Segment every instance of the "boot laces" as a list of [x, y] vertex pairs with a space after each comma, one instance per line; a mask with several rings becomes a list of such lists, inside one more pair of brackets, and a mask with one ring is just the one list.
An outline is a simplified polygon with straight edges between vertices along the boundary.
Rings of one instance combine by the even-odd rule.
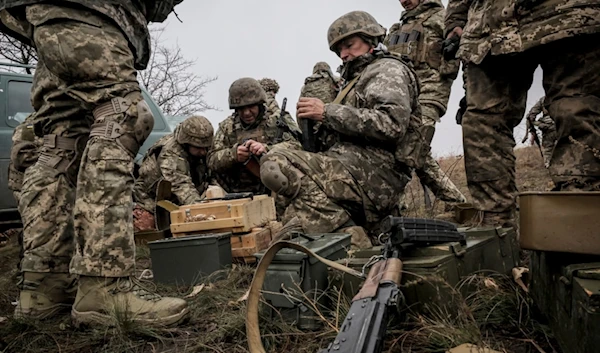
[[149, 288], [150, 283], [146, 281], [142, 281], [134, 277], [122, 278], [124, 279], [119, 278], [113, 291], [121, 293], [126, 293], [130, 292], [139, 298], [143, 300], [152, 301], [157, 301], [163, 298], [156, 292], [156, 286], [152, 283], [151, 288]]

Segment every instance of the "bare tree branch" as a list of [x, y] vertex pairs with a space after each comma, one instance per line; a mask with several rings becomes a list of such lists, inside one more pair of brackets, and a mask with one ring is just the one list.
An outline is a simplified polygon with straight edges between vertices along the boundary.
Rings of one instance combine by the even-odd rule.
[[[38, 60], [37, 53], [34, 48], [19, 41], [3, 33], [0, 33], [0, 57], [1, 57], [11, 62], [26, 65], [31, 65], [35, 66]], [[22, 72], [24, 71], [29, 74], [32, 74], [32, 69], [28, 68], [10, 68], [10, 67], [5, 70], [16, 72]]]
[[176, 44], [167, 47], [163, 38], [165, 27], [153, 27], [150, 29], [151, 35], [152, 53], [146, 70], [139, 72], [139, 80], [143, 84], [166, 115], [188, 115], [216, 108], [205, 101], [205, 89], [208, 84], [215, 81], [217, 77], [206, 77], [195, 74], [193, 70], [196, 61], [185, 58], [180, 47]]

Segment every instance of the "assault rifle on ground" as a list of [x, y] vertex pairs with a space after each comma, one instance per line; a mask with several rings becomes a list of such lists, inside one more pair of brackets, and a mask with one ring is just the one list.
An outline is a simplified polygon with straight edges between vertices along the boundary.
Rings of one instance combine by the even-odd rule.
[[385, 245], [380, 256], [374, 259], [374, 263], [363, 286], [353, 299], [352, 304], [335, 340], [325, 349], [318, 353], [382, 353], [389, 317], [393, 315], [404, 302], [403, 296], [399, 287], [401, 282], [402, 266], [401, 256], [403, 252], [410, 248], [449, 242], [465, 242], [465, 236], [457, 231], [452, 224], [444, 222], [428, 220], [423, 220], [421, 224], [411, 223], [414, 228], [408, 229], [407, 219], [390, 216], [382, 222], [382, 236], [386, 236]]

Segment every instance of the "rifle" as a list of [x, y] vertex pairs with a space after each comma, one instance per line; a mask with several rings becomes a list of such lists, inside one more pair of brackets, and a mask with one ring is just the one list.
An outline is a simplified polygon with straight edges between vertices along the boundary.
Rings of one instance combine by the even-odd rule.
[[315, 121], [311, 119], [300, 119], [300, 128], [302, 132], [302, 146], [304, 150], [311, 152], [317, 152], [317, 146], [316, 137], [314, 131]]
[[381, 225], [382, 235], [388, 236], [381, 254], [370, 270], [367, 279], [358, 294], [354, 297], [349, 311], [334, 341], [328, 347], [318, 353], [382, 353], [389, 317], [393, 315], [404, 302], [404, 298], [400, 289], [402, 266], [401, 257], [403, 252], [410, 248], [448, 242], [465, 242], [465, 234], [458, 233], [455, 227], [445, 222], [430, 222], [425, 225], [416, 225], [415, 229], [407, 229], [404, 218], [390, 216], [383, 220]]

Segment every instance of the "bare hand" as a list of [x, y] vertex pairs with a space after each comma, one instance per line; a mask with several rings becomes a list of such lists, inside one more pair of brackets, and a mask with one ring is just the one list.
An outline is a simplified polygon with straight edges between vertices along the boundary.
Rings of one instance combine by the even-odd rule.
[[247, 149], [246, 144], [242, 144], [244, 145], [239, 145], [237, 148], [237, 161], [241, 163], [243, 163], [249, 159], [250, 157], [250, 152], [248, 148]]
[[246, 144], [246, 145], [251, 153], [256, 156], [260, 156], [265, 153], [267, 152], [266, 146], [263, 144], [253, 140], [249, 140]]
[[314, 98], [300, 98], [300, 99], [297, 105], [297, 117], [302, 118], [309, 119], [317, 121], [323, 121], [324, 117], [325, 105], [320, 99]]
[[463, 33], [463, 29], [460, 27], [456, 27], [448, 34], [447, 39], [452, 37], [457, 36], [461, 37]]

